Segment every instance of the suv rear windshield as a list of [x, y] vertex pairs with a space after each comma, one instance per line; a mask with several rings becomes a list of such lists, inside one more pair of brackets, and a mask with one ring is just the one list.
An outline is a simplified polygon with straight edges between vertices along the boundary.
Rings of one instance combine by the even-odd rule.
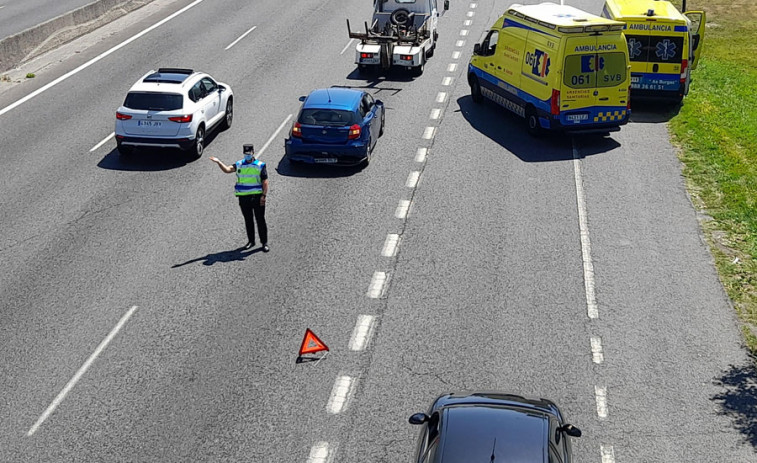
[[564, 84], [569, 87], [579, 89], [585, 88], [608, 87], [612, 87], [625, 82], [626, 78], [627, 64], [624, 53], [602, 53], [598, 54], [586, 54], [568, 55], [565, 59]]
[[160, 93], [139, 92], [129, 92], [124, 102], [124, 106], [131, 109], [142, 110], [147, 110], [168, 111], [181, 109], [183, 105], [183, 96], [180, 94]]
[[353, 112], [344, 110], [309, 108], [308, 108], [301, 111], [298, 122], [308, 125], [339, 126], [351, 125], [358, 122], [357, 117]]

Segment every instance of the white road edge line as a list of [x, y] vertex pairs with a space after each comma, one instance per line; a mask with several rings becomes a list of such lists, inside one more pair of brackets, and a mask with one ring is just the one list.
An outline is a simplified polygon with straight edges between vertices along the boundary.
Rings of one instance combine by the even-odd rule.
[[602, 349], [601, 338], [599, 337], [592, 336], [590, 340], [591, 341], [592, 359], [594, 363], [599, 364], [603, 362], [604, 358]]
[[349, 349], [353, 351], [363, 351], [371, 340], [374, 330], [376, 317], [369, 315], [360, 315], [358, 318], [349, 343]]
[[349, 47], [354, 41], [354, 39], [350, 39], [346, 46], [343, 49], [340, 53], [341, 56]]
[[162, 25], [204, 1], [205, 0], [196, 0], [183, 8], [119, 44], [51, 82], [33, 92], [8, 106], [0, 110], [0, 116], [19, 106], [27, 101], [40, 94], [99, 61]]
[[607, 389], [604, 387], [595, 386], [595, 393], [596, 399], [597, 413], [600, 418], [605, 418], [608, 416], [607, 399]]
[[349, 376], [339, 376], [335, 381], [332, 391], [327, 404], [327, 411], [332, 414], [338, 414], [346, 410], [347, 406], [355, 388], [356, 379]]
[[385, 283], [387, 278], [386, 272], [377, 271], [373, 274], [367, 295], [367, 297], [375, 299], [380, 298], [383, 292]]
[[114, 131], [91, 149], [90, 148], [90, 152], [93, 152], [100, 148], [102, 146], [112, 138], [115, 136]]
[[388, 234], [382, 249], [382, 257], [395, 257], [400, 238], [398, 234]]
[[312, 447], [307, 460], [307, 463], [328, 463], [332, 462], [335, 454], [334, 450], [328, 442], [322, 441], [314, 444]]
[[228, 50], [231, 48], [253, 31], [258, 27], [254, 26], [251, 28], [234, 41], [223, 50]]
[[420, 176], [420, 172], [418, 171], [412, 171], [408, 176], [405, 187], [410, 188], [414, 188], [417, 186]]
[[612, 446], [600, 445], [601, 457], [601, 463], [615, 463], [614, 448]]
[[133, 306], [125, 314], [107, 336], [99, 345], [94, 352], [79, 369], [36, 422], [34, 424], [27, 433], [27, 437], [31, 437], [45, 421], [55, 410], [65, 398], [79, 380], [86, 372], [99, 355], [107, 346], [112, 340], [137, 309], [137, 306]]
[[587, 312], [590, 319], [597, 319], [599, 316], [595, 292], [595, 279], [592, 259], [591, 256], [591, 248], [588, 225], [587, 213], [581, 168], [581, 161], [578, 155], [578, 150], [575, 143], [575, 139], [572, 139], [573, 160], [579, 222], [580, 236], [584, 274], [585, 289], [587, 305]]
[[289, 114], [285, 119], [279, 126], [276, 131], [275, 131], [257, 154], [256, 159], [260, 158], [265, 150], [269, 147], [273, 140], [277, 137], [279, 133], [292, 117], [294, 115]]

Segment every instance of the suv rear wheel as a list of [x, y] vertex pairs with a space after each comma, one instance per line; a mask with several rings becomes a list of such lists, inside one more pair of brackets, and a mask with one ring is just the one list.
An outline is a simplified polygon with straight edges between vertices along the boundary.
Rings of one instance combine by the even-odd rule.
[[205, 131], [204, 126], [200, 126], [197, 130], [195, 138], [195, 142], [191, 151], [192, 155], [196, 158], [200, 158], [204, 151], [205, 135]]
[[132, 155], [134, 152], [134, 147], [126, 145], [124, 145], [120, 142], [117, 142], [117, 152], [118, 150], [120, 156], [126, 157]]

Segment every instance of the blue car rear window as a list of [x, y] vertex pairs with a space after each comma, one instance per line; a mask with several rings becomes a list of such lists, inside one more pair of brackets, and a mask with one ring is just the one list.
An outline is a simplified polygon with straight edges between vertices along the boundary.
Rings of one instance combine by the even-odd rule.
[[302, 124], [311, 125], [334, 126], [352, 125], [358, 122], [357, 115], [350, 111], [330, 109], [308, 108], [301, 111], [298, 121]]
[[141, 92], [129, 92], [124, 102], [124, 106], [131, 109], [142, 110], [168, 111], [181, 109], [183, 105], [183, 96], [179, 94], [159, 93]]

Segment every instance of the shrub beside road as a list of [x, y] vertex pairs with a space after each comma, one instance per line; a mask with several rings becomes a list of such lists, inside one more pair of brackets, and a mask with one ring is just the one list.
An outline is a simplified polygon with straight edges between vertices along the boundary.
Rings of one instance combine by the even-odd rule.
[[670, 129], [674, 142], [678, 147], [689, 192], [696, 206], [706, 218], [702, 223], [723, 284], [740, 317], [745, 341], [753, 355], [757, 355], [757, 6], [754, 2], [719, 0], [687, 1], [687, 10], [706, 10], [708, 23], [704, 42], [703, 57], [693, 75], [692, 86], [678, 114], [670, 120]]

